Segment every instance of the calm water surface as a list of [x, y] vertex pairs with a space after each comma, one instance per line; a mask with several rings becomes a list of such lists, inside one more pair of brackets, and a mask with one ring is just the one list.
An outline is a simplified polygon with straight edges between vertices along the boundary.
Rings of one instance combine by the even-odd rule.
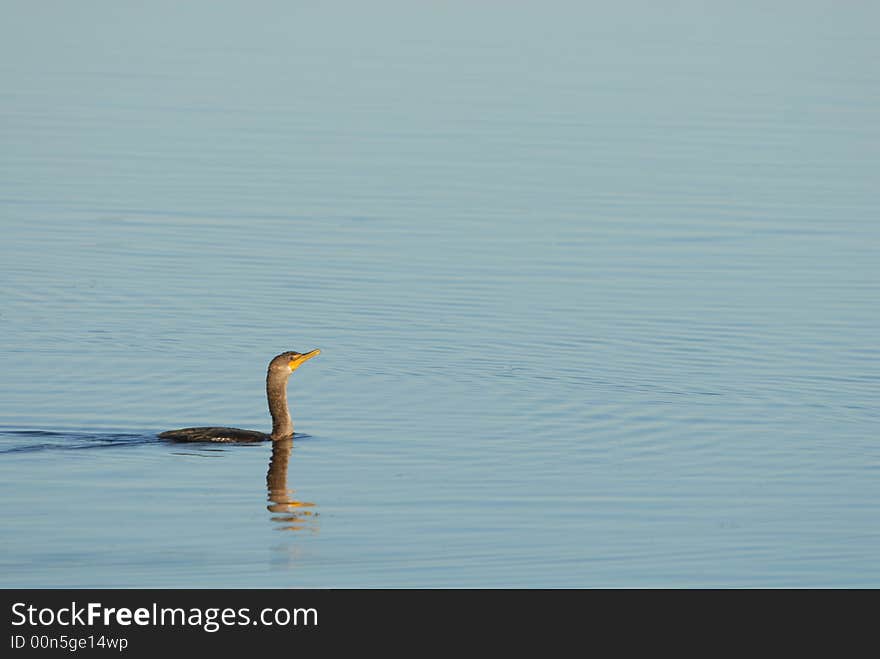
[[[0, 33], [0, 587], [526, 586], [880, 586], [880, 271], [880, 123], [880, 16], [874, 3], [679, 4], [486, 3], [247, 3], [235, 8], [208, 3], [59, 3], [52, 7], [9, 1]], [[293, 375], [289, 391], [298, 434], [292, 445], [204, 446], [163, 443], [155, 433], [191, 424], [269, 428], [263, 388], [266, 364], [276, 352], [317, 348], [323, 353]]]

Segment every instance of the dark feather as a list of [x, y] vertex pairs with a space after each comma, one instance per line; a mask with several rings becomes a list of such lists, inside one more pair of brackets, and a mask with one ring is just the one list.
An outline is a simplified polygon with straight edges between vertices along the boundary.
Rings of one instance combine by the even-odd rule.
[[173, 441], [188, 442], [253, 442], [266, 441], [271, 439], [269, 434], [256, 431], [222, 427], [194, 427], [163, 432], [158, 435], [159, 438]]

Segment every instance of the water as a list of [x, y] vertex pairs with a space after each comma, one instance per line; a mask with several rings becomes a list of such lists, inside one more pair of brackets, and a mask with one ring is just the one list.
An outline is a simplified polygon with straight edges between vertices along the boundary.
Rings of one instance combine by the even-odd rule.
[[[880, 586], [880, 362], [878, 297], [880, 44], [877, 6], [826, 2], [705, 4], [459, 3], [242, 4], [81, 2], [52, 5], [8, 1], [0, 27], [0, 502], [0, 587], [746, 586]], [[288, 447], [169, 445], [154, 438], [162, 430], [197, 424], [269, 429], [263, 388], [266, 363], [276, 352], [317, 348], [323, 353], [294, 374], [289, 389], [298, 438]]]

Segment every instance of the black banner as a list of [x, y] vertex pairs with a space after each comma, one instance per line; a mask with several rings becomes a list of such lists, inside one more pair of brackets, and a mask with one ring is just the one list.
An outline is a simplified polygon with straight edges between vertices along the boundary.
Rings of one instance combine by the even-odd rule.
[[[2, 656], [154, 656], [158, 653], [217, 653], [220, 657], [259, 652], [373, 652], [393, 649], [417, 654], [437, 650], [466, 652], [475, 641], [500, 649], [561, 648], [575, 643], [590, 648], [612, 643], [615, 651], [687, 646], [709, 636], [725, 647], [749, 648], [749, 639], [761, 638], [761, 644], [781, 642], [784, 647], [803, 639], [807, 629], [815, 642], [817, 630], [829, 631], [841, 604], [851, 600], [851, 594], [808, 591], [644, 591], [447, 590], [2, 590], [7, 632]], [[859, 629], [858, 615], [846, 619], [848, 639]], [[864, 618], [871, 608], [858, 607]]]

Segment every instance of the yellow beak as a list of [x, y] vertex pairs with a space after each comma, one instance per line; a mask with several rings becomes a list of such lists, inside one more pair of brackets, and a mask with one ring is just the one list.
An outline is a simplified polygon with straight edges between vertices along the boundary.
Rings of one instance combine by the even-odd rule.
[[320, 350], [318, 348], [307, 353], [301, 354], [295, 357], [289, 361], [289, 367], [292, 371], [299, 367], [306, 361], [320, 354]]

